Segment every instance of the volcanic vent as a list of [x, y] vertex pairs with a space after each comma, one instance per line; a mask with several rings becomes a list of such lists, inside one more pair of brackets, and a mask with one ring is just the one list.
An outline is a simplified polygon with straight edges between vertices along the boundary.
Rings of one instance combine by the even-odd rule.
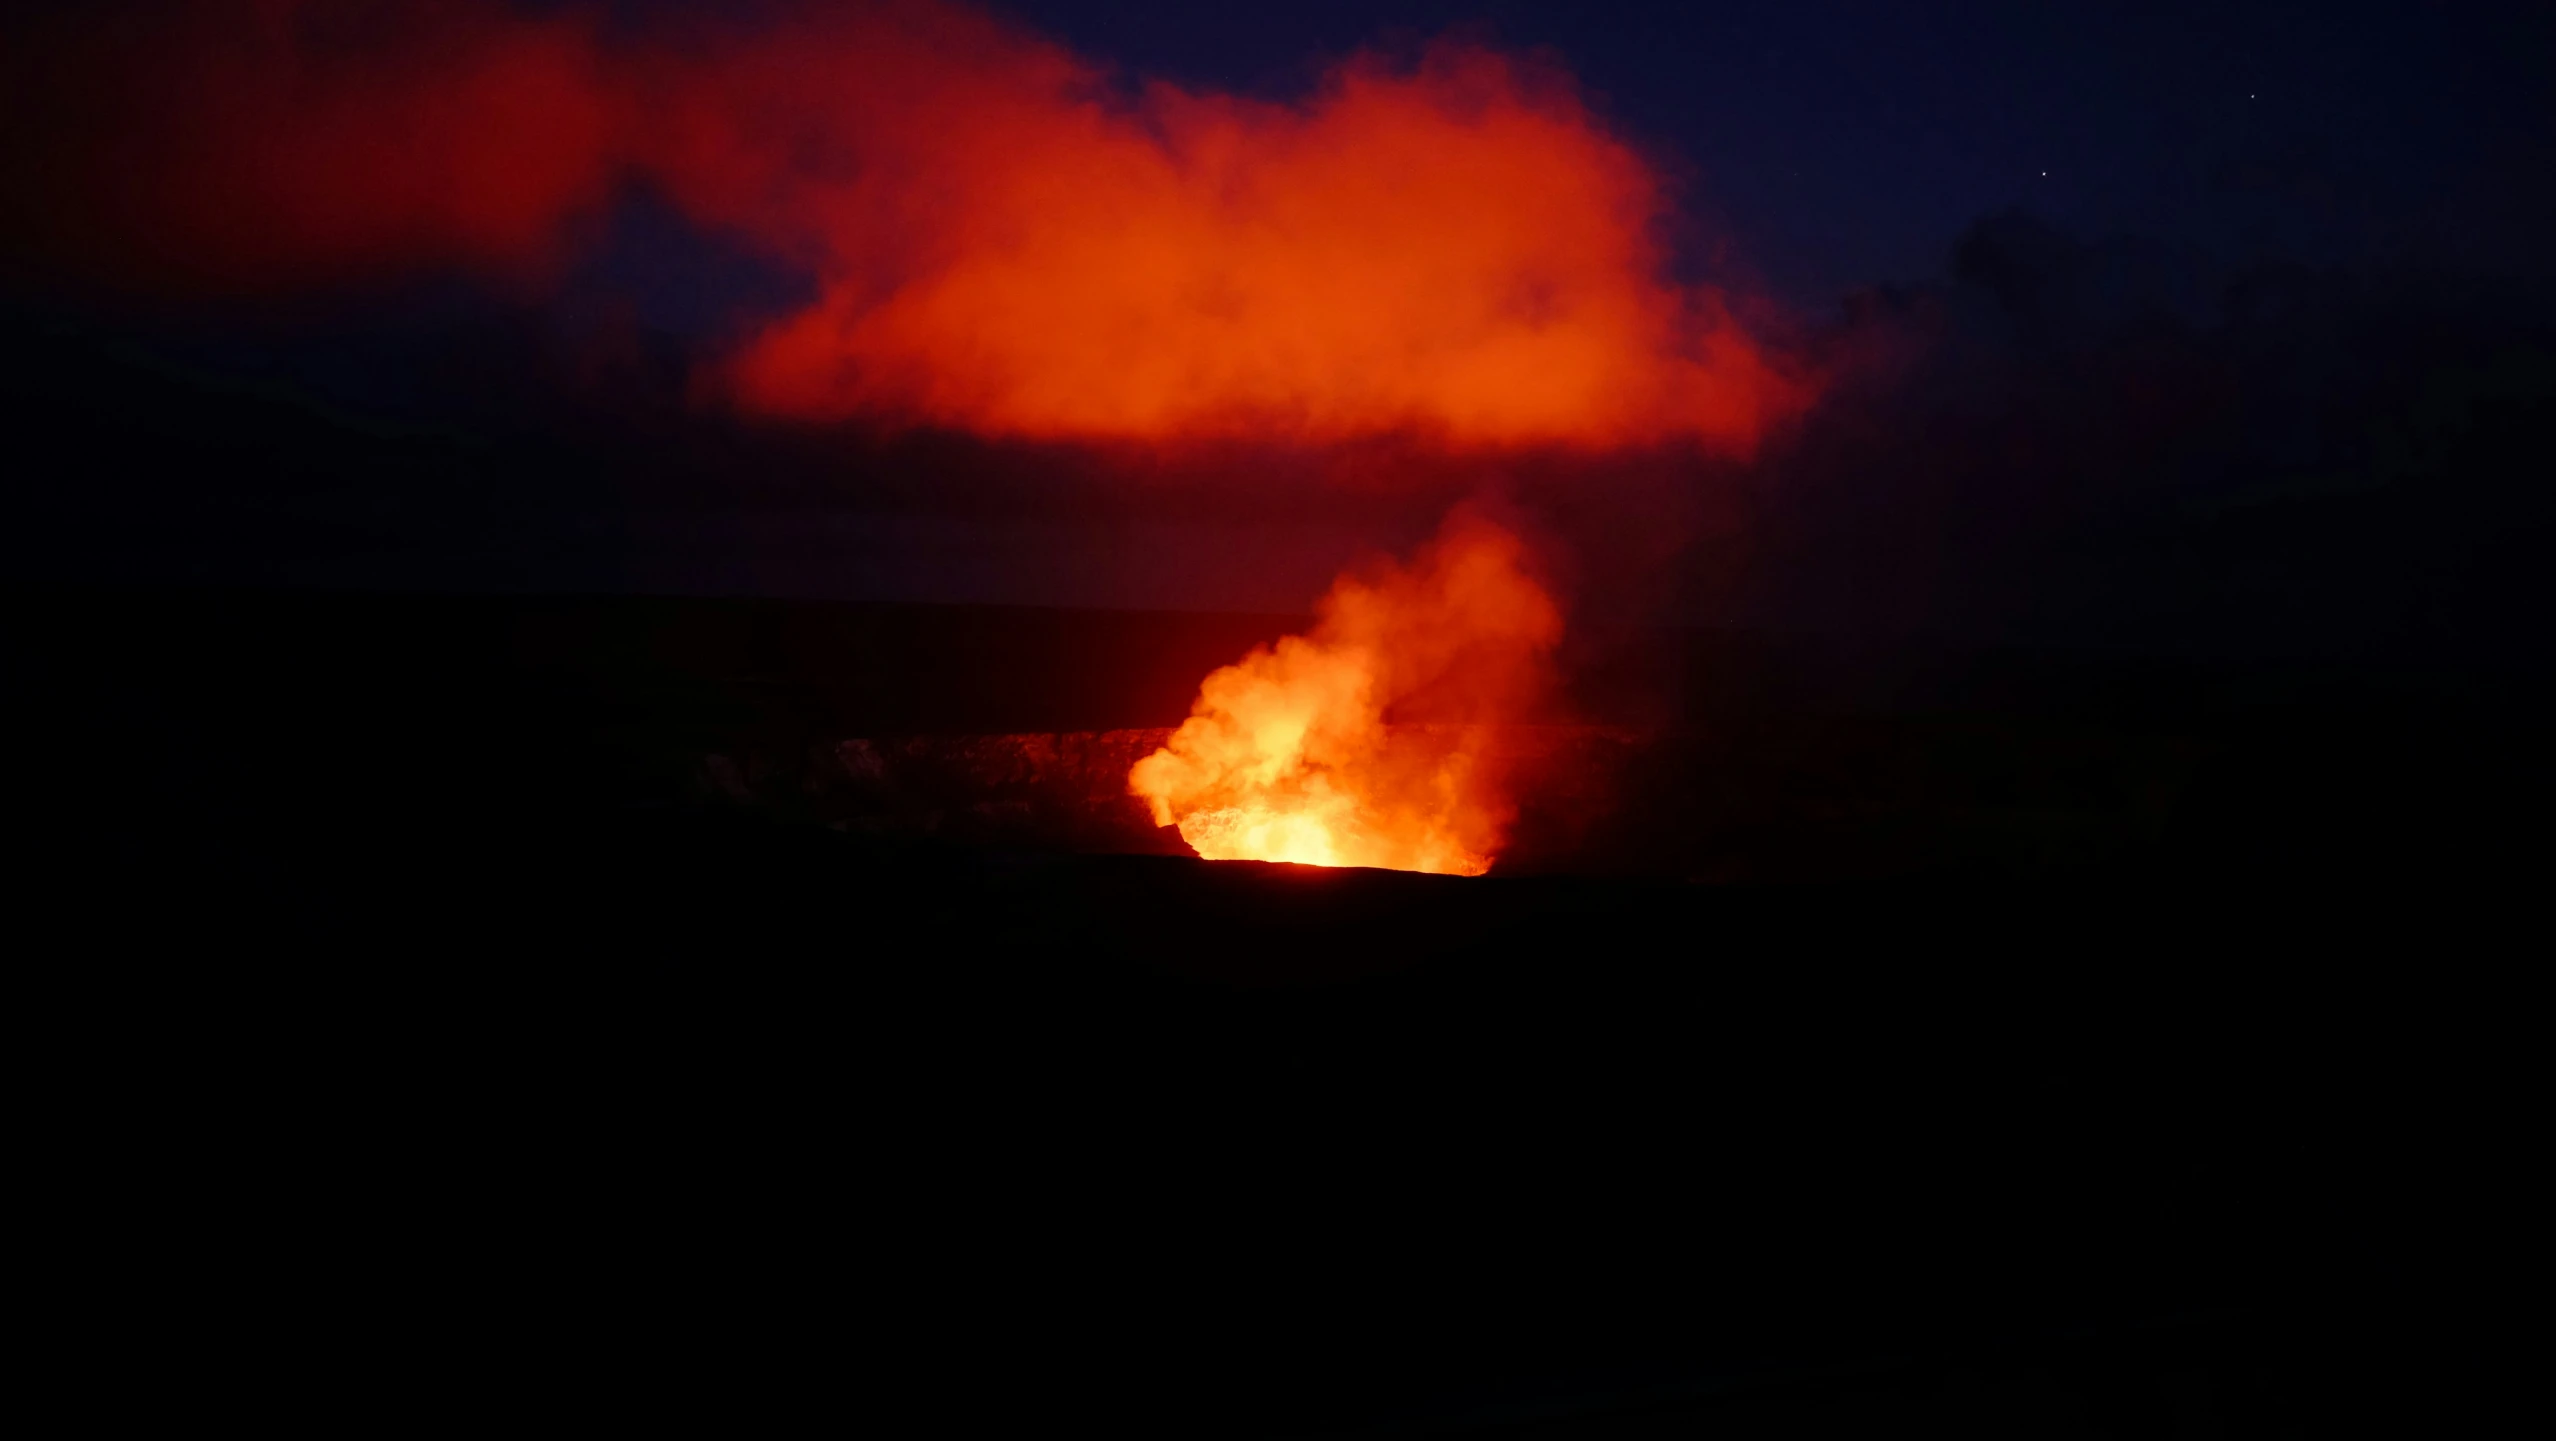
[[1525, 718], [1547, 687], [1550, 653], [1562, 636], [1562, 611], [1526, 569], [1524, 547], [1513, 533], [1469, 511], [1459, 511], [1415, 563], [1342, 578], [1321, 603], [1317, 626], [1208, 675], [1190, 719], [1129, 772], [1129, 788], [1146, 801], [1157, 826], [1174, 826], [1196, 854], [1211, 860], [1249, 859], [1477, 875], [1489, 870], [1513, 815], [1506, 756], [1490, 740], [1490, 727]]

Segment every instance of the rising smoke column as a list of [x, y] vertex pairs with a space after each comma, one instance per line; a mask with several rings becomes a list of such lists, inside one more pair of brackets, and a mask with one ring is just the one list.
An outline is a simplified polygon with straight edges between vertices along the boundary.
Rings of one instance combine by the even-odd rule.
[[[1547, 686], [1547, 663], [1564, 630], [1561, 610], [1532, 573], [1524, 544], [1512, 531], [1461, 507], [1411, 562], [1342, 577], [1320, 603], [1316, 626], [1208, 675], [1190, 719], [1130, 773], [1130, 790], [1148, 803], [1157, 825], [1173, 825], [1200, 856], [1477, 875], [1489, 869], [1515, 809], [1488, 743], [1491, 726], [1522, 716]], [[1415, 711], [1426, 720], [1388, 724], [1397, 711]]]
[[[661, 105], [660, 171], [690, 213], [800, 257], [821, 279], [817, 302], [761, 331], [722, 371], [738, 405], [778, 417], [938, 425], [996, 436], [1127, 444], [1218, 438], [1303, 444], [1403, 435], [1454, 453], [1682, 447], [1742, 452], [1806, 398], [1732, 321], [1721, 295], [1669, 281], [1656, 234], [1664, 191], [1641, 157], [1598, 125], [1564, 78], [1478, 47], [1439, 46], [1408, 67], [1365, 56], [1337, 67], [1305, 101], [1280, 105], [1151, 85], [1130, 92], [1067, 55], [956, 11], [874, 11], [817, 37], [706, 48]], [[1542, 699], [1563, 616], [1511, 531], [1462, 512], [1410, 563], [1337, 582], [1315, 627], [1208, 675], [1188, 722], [1129, 775], [1130, 790], [1201, 856], [1480, 875], [1491, 868], [1516, 808], [1495, 735]], [[844, 75], [876, 72], [876, 84], [840, 90]]]

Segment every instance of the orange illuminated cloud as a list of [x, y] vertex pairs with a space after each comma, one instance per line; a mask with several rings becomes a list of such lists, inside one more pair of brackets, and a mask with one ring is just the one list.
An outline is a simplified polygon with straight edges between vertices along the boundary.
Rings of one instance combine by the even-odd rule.
[[822, 298], [757, 335], [729, 370], [734, 396], [751, 410], [812, 419], [867, 417], [1031, 438], [1349, 437], [1408, 432], [1468, 445], [1708, 443], [1741, 449], [1802, 398], [1731, 319], [1719, 295], [1665, 279], [1662, 182], [1641, 157], [1597, 123], [1564, 79], [1476, 46], [1441, 45], [1407, 68], [1367, 56], [1342, 64], [1302, 103], [1281, 104], [1151, 85], [1129, 94], [1071, 56], [959, 11], [899, 10], [728, 48], [682, 71], [659, 113], [658, 171], [691, 211], [804, 257], [822, 279]]
[[1805, 399], [1710, 290], [1669, 279], [1659, 233], [1669, 202], [1656, 170], [1594, 117], [1564, 76], [1475, 45], [1441, 44], [1409, 64], [1354, 57], [1293, 104], [1121, 82], [1068, 52], [979, 12], [940, 2], [768, 10], [609, 29], [576, 9], [531, 11], [485, 0], [237, 0], [131, 9], [121, 25], [79, 18], [6, 39], [8, 252], [146, 288], [220, 294], [454, 267], [538, 276], [628, 184], [648, 185], [698, 223], [814, 276], [818, 298], [743, 337], [710, 387], [746, 410], [778, 418], [949, 427], [991, 436], [1081, 440], [1421, 438], [1463, 446], [1700, 444], [1739, 451]]

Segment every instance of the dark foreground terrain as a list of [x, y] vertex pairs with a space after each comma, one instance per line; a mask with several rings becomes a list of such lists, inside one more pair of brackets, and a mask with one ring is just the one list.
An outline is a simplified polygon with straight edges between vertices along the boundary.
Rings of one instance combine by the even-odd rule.
[[1478, 881], [1088, 853], [1035, 829], [971, 834], [966, 794], [850, 801], [824, 761], [848, 740], [1095, 732], [1176, 722], [1198, 675], [1284, 621], [723, 604], [39, 593], [11, 597], [16, 1002], [40, 1214], [27, 1243], [71, 1274], [47, 1330], [135, 1369], [98, 1382], [107, 1408], [182, 1395], [286, 1422], [667, 1420], [698, 1428], [1265, 1434], [2196, 1436], [2462, 1432], [2524, 1354], [2514, 1301], [2535, 1111], [2544, 710], [2512, 682], [1974, 657], [1882, 674], [1791, 663], [1780, 648], [1685, 637], [1586, 693], [1630, 742], [1610, 804], [1529, 810], [1516, 863]]

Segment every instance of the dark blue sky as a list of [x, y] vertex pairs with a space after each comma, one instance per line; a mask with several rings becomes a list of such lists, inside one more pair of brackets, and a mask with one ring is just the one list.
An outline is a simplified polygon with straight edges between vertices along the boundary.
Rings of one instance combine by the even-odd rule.
[[1783, 300], [1819, 309], [1860, 285], [1934, 277], [1963, 227], [1980, 215], [2022, 207], [2089, 239], [2125, 233], [2168, 242], [2222, 263], [2274, 255], [2329, 264], [2411, 261], [2495, 270], [2544, 269], [2556, 108], [2546, 100], [2556, 37], [2546, 6], [2259, 3], [1892, 4], [1869, 0], [1733, 0], [1708, 4], [1540, 3], [1536, 0], [1309, 0], [1279, 5], [1013, 0], [997, 8], [1131, 73], [1273, 94], [1299, 92], [1325, 56], [1455, 29], [1561, 57], [1623, 129], [1682, 168], [1701, 249], [1719, 238]]

